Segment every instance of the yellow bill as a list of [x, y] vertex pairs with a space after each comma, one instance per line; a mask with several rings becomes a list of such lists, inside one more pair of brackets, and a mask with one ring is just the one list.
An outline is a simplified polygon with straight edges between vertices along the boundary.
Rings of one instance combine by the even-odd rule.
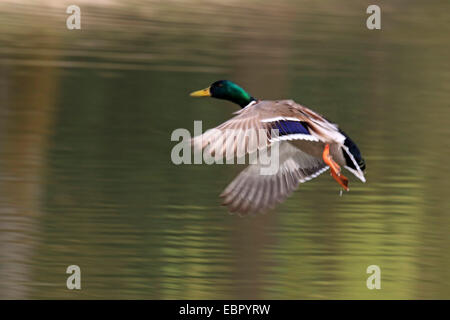
[[209, 87], [207, 88], [190, 93], [190, 96], [195, 97], [200, 97], [211, 96], [210, 89]]

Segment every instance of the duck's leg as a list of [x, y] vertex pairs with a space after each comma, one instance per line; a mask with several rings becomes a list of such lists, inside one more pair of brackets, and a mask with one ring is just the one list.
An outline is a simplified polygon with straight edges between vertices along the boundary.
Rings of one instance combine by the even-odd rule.
[[330, 171], [333, 178], [347, 191], [349, 190], [348, 185], [348, 180], [345, 176], [341, 174], [341, 169], [339, 165], [333, 160], [330, 154], [329, 149], [330, 148], [329, 144], [326, 144], [322, 155], [324, 162], [330, 167]]

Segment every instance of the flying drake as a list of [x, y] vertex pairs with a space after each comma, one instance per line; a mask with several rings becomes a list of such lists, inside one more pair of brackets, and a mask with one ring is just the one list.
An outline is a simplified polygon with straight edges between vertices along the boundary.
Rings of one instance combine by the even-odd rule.
[[[227, 100], [237, 104], [242, 108], [236, 112], [234, 117], [218, 126], [192, 139], [193, 146], [215, 157], [226, 156], [230, 150], [234, 154], [238, 154], [239, 143], [243, 144], [243, 149], [245, 154], [268, 150], [278, 143], [279, 150], [278, 169], [274, 174], [261, 174], [261, 164], [251, 164], [238, 175], [222, 192], [223, 204], [228, 207], [229, 211], [241, 214], [264, 212], [284, 201], [300, 184], [312, 179], [329, 169], [332, 176], [343, 190], [349, 191], [347, 178], [342, 173], [343, 167], [362, 181], [366, 181], [364, 176], [365, 162], [356, 144], [336, 124], [329, 121], [319, 114], [291, 100], [281, 100], [277, 101], [259, 100], [253, 97], [238, 85], [228, 80], [218, 80], [207, 88], [190, 93], [194, 97], [210, 97]], [[256, 132], [266, 131], [265, 135], [256, 135], [256, 139], [247, 139], [246, 134], [252, 130]]]

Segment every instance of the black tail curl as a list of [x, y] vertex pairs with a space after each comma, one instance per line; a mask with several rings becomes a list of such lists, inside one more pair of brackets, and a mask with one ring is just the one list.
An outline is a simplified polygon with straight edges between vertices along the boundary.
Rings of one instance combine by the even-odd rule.
[[[346, 138], [344, 145], [347, 146], [351, 154], [352, 154], [361, 170], [363, 171], [366, 169], [366, 165], [364, 160], [359, 149], [355, 143], [353, 141], [346, 133], [341, 130], [339, 130], [341, 134], [343, 134]], [[351, 168], [356, 170], [357, 169], [347, 153], [343, 152], [346, 162], [347, 166]]]

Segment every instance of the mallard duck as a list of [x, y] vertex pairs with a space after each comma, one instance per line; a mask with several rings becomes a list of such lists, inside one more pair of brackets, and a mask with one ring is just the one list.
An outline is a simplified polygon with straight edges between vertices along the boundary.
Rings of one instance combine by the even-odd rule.
[[[347, 178], [342, 173], [342, 166], [362, 181], [366, 181], [364, 176], [365, 162], [356, 144], [338, 126], [317, 113], [291, 100], [281, 100], [275, 101], [259, 100], [253, 97], [238, 85], [228, 80], [221, 80], [213, 83], [207, 88], [190, 93], [194, 97], [210, 97], [227, 100], [237, 104], [242, 108], [236, 112], [234, 117], [218, 126], [192, 139], [192, 144], [201, 151], [207, 149], [211, 155], [223, 157], [228, 149], [236, 153], [240, 140], [244, 146], [245, 154], [250, 154], [258, 150], [268, 149], [278, 142], [279, 146], [279, 168], [276, 173], [269, 175], [260, 174], [261, 163], [251, 164], [245, 169], [226, 187], [221, 196], [231, 212], [248, 213], [265, 212], [284, 200], [302, 183], [312, 179], [329, 169], [332, 177], [344, 190], [349, 191]], [[249, 141], [244, 134], [250, 130], [264, 130], [265, 136]]]

